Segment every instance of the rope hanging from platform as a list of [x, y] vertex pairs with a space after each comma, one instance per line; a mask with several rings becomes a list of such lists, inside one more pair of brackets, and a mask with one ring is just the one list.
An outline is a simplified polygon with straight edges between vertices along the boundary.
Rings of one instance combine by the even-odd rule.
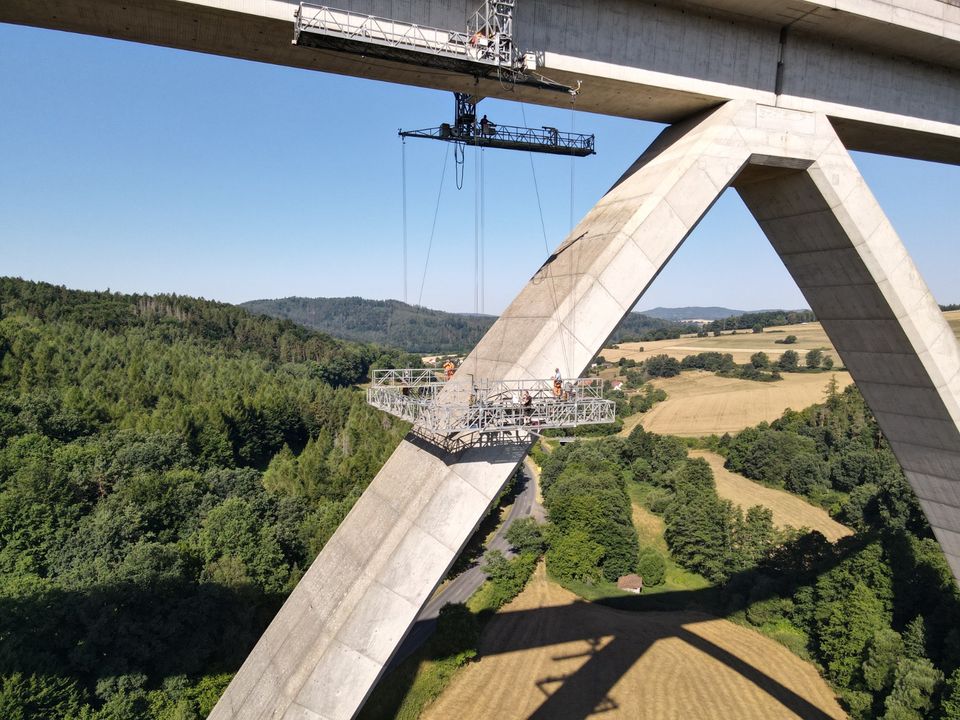
[[450, 153], [448, 148], [444, 155], [444, 159], [437, 196], [434, 215], [428, 245], [417, 303], [418, 307], [422, 307], [422, 296], [425, 285], [425, 283], [437, 222], [442, 194], [444, 180]]
[[401, 138], [401, 172], [402, 180], [401, 184], [402, 188], [402, 257], [403, 287], [403, 299], [404, 303], [408, 303], [408, 258], [407, 254], [408, 236], [407, 213], [407, 192], [406, 169], [406, 142], [405, 138]]

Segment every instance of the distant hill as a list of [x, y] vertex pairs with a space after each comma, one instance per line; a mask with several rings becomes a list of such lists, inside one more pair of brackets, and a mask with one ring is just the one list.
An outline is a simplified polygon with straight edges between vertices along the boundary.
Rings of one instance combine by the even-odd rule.
[[[242, 307], [254, 313], [288, 320], [342, 339], [373, 343], [401, 348], [410, 352], [462, 353], [470, 350], [496, 320], [496, 316], [452, 313], [414, 306], [395, 300], [370, 300], [357, 297], [339, 298], [314, 298], [290, 297], [276, 300], [256, 300], [243, 303]], [[632, 312], [615, 331], [613, 340], [626, 338], [645, 339], [676, 337], [686, 329], [676, 323]]]
[[747, 311], [714, 306], [708, 307], [688, 306], [675, 308], [656, 307], [652, 309], [639, 311], [640, 313], [649, 317], [676, 322], [695, 320], [717, 320], [744, 315]]
[[382, 344], [414, 352], [460, 352], [471, 348], [496, 320], [496, 316], [450, 313], [414, 306], [395, 300], [370, 300], [358, 297], [336, 298], [318, 298], [291, 297], [275, 300], [254, 300], [240, 305], [253, 313], [291, 320], [296, 323], [343, 339]]

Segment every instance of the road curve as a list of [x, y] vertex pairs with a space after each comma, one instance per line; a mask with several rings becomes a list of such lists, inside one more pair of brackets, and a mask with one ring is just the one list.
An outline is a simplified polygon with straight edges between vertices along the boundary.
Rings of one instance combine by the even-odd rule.
[[[433, 596], [424, 607], [388, 666], [387, 673], [399, 664], [423, 644], [435, 629], [437, 618], [442, 607], [451, 603], [464, 603], [488, 578], [481, 568], [483, 561], [478, 561], [453, 579]], [[512, 552], [505, 536], [512, 524], [518, 519], [531, 516], [543, 523], [546, 511], [537, 500], [536, 470], [530, 458], [526, 457], [523, 463], [520, 481], [522, 485], [507, 516], [486, 546], [485, 551], [498, 550], [509, 556]]]

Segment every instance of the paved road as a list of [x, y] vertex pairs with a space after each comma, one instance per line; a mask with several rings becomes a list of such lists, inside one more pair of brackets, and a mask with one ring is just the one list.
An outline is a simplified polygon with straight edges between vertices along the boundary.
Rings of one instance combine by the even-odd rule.
[[[422, 645], [434, 631], [440, 610], [445, 605], [451, 603], [463, 603], [480, 587], [487, 577], [481, 568], [482, 559], [450, 581], [443, 589], [431, 598], [418, 616], [416, 621], [388, 666], [388, 671], [392, 669]], [[499, 550], [508, 556], [513, 555], [505, 536], [510, 527], [517, 519], [532, 516], [539, 522], [543, 522], [545, 518], [545, 510], [536, 498], [535, 467], [529, 457], [524, 460], [521, 480], [522, 486], [516, 496], [510, 511], [495, 534], [488, 543], [485, 550]]]

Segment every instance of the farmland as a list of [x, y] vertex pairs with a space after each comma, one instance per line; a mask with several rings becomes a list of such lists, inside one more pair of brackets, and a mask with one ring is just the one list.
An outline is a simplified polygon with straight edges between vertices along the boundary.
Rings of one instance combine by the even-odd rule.
[[[627, 418], [622, 435], [627, 435], [638, 422], [646, 429], [655, 433], [692, 437], [736, 432], [757, 423], [776, 419], [788, 408], [799, 409], [821, 401], [831, 378], [835, 378], [840, 390], [854, 381], [846, 371], [839, 369], [832, 372], [816, 373], [784, 373], [781, 381], [764, 383], [719, 376], [705, 371], [685, 371], [676, 377], [653, 379], [653, 385], [667, 391], [667, 400], [656, 405], [648, 413]], [[718, 337], [685, 336], [679, 339], [639, 343], [624, 343], [614, 348], [605, 348], [601, 353], [606, 361], [616, 363], [623, 357], [640, 362], [654, 355], [665, 354], [678, 359], [703, 352], [731, 353], [737, 363], [747, 363], [754, 352], [765, 352], [773, 360], [786, 350], [794, 350], [802, 356], [811, 349], [820, 349], [835, 359], [839, 368], [841, 360], [818, 322], [770, 328], [762, 333], [724, 334]], [[960, 338], [960, 310], [943, 313], [955, 334]], [[617, 365], [600, 373], [607, 379], [617, 377]], [[786, 345], [775, 342], [793, 334], [797, 342]]]
[[621, 611], [584, 601], [548, 579], [541, 565], [523, 593], [491, 621], [481, 642], [481, 660], [468, 666], [423, 716], [426, 720], [547, 717], [558, 720], [582, 718], [598, 713], [610, 718], [731, 718], [754, 719], [808, 717], [845, 718], [832, 692], [814, 668], [777, 643], [737, 624], [692, 611], [643, 613]]
[[823, 400], [824, 394], [831, 377], [836, 377], [839, 387], [844, 387], [852, 382], [847, 372], [784, 374], [783, 379], [776, 382], [757, 382], [719, 376], [705, 371], [686, 371], [675, 377], [654, 380], [653, 384], [667, 392], [667, 400], [656, 405], [648, 413], [627, 419], [624, 430], [626, 435], [639, 421], [647, 431], [683, 436], [702, 436], [712, 434], [733, 433], [760, 422], [774, 420], [788, 408], [799, 409]]
[[751, 506], [759, 504], [772, 510], [774, 524], [778, 527], [807, 528], [821, 532], [829, 541], [833, 542], [852, 533], [850, 529], [832, 519], [827, 512], [788, 492], [767, 487], [726, 469], [723, 465], [724, 459], [717, 454], [702, 450], [691, 450], [690, 457], [702, 457], [710, 464], [719, 496], [730, 501], [739, 506], [745, 511]]

